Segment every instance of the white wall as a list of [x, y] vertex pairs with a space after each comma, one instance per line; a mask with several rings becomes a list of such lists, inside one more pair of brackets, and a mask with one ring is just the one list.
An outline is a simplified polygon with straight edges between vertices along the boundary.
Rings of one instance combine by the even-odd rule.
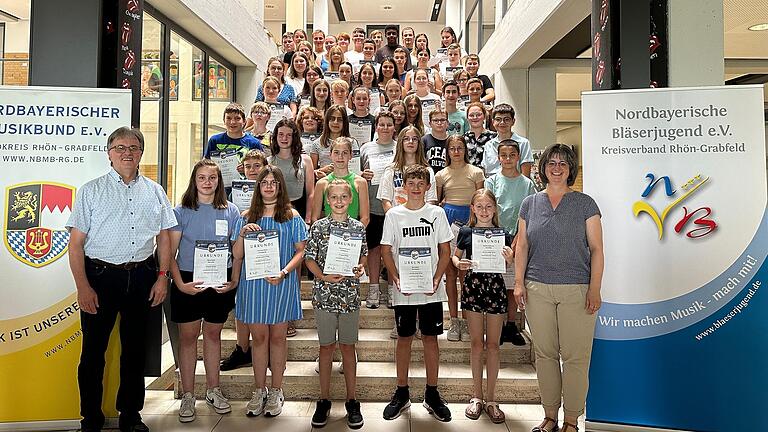
[[5, 22], [5, 38], [4, 42], [5, 46], [4, 51], [7, 53], [28, 53], [29, 51], [30, 30], [29, 21], [27, 20], [21, 20], [17, 22]]

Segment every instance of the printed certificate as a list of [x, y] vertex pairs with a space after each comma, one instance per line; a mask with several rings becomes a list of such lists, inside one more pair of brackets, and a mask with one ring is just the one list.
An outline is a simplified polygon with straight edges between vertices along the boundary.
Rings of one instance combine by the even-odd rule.
[[472, 268], [474, 272], [489, 273], [506, 273], [506, 262], [502, 254], [505, 240], [505, 234], [503, 228], [472, 228]]
[[436, 110], [439, 105], [440, 101], [436, 99], [430, 100], [421, 100], [422, 110], [422, 117], [423, 123], [427, 128], [429, 125], [429, 115], [431, 112]]
[[[369, 113], [373, 114], [377, 113], [381, 106], [380, 94], [380, 90], [377, 88], [370, 88], [370, 94]], [[360, 145], [364, 144], [364, 142], [360, 142]]]
[[351, 137], [357, 140], [359, 146], [371, 141], [371, 139], [373, 128], [373, 122], [369, 119], [350, 119], [349, 129]]
[[429, 294], [433, 292], [433, 278], [431, 248], [399, 248], [398, 255], [398, 270], [400, 282], [400, 291], [405, 294], [410, 293], [416, 293]]
[[232, 201], [241, 212], [249, 209], [256, 185], [255, 180], [236, 180], [232, 182]]
[[344, 276], [354, 276], [353, 268], [359, 264], [360, 254], [362, 246], [363, 233], [337, 228], [331, 228], [328, 243], [328, 249], [323, 270], [323, 274], [336, 274]]
[[244, 245], [245, 280], [262, 279], [269, 276], [279, 276], [281, 268], [278, 231], [274, 230], [256, 231], [245, 233]]
[[312, 145], [320, 136], [320, 133], [302, 133], [301, 138], [302, 146], [305, 150], [308, 155]]
[[[271, 112], [270, 117], [266, 125], [266, 131], [272, 132], [277, 123], [282, 119], [285, 118], [286, 109], [288, 106], [284, 104], [276, 104], [268, 103]], [[273, 136], [273, 141], [275, 138]]]
[[240, 175], [237, 170], [237, 167], [240, 163], [239, 155], [236, 150], [228, 150], [226, 151], [211, 151], [210, 156], [211, 160], [217, 164], [222, 174], [223, 182], [225, 187], [231, 187], [233, 180], [240, 179]]
[[394, 152], [388, 152], [370, 155], [368, 159], [369, 168], [374, 174], [374, 175], [371, 181], [371, 185], [379, 185], [381, 180], [382, 175], [386, 167], [388, 167], [393, 162], [394, 156]]
[[227, 267], [229, 255], [229, 241], [197, 240], [195, 246], [193, 276], [193, 280], [203, 282], [196, 287], [204, 288], [222, 286], [227, 283]]
[[348, 164], [348, 168], [350, 172], [354, 172], [355, 174], [360, 175], [362, 171], [360, 168], [361, 162], [360, 156], [360, 152], [359, 148], [357, 148], [352, 150], [351, 158]]

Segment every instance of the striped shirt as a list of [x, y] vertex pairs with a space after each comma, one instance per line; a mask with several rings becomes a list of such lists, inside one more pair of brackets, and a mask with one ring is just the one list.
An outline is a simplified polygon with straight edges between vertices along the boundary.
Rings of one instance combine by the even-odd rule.
[[[275, 324], [291, 320], [298, 320], [302, 318], [298, 271], [294, 270], [276, 286], [268, 283], [265, 279], [245, 280], [245, 263], [243, 263], [236, 298], [235, 314], [236, 318], [246, 323]], [[271, 217], [262, 217], [256, 223], [264, 230], [278, 230], [280, 256], [280, 265], [282, 270], [296, 253], [295, 244], [307, 241], [307, 227], [301, 216], [297, 215], [284, 223], [278, 223]], [[242, 216], [236, 222], [232, 232], [232, 240], [237, 242], [241, 229], [247, 222]]]
[[65, 226], [69, 229], [74, 228], [86, 234], [84, 248], [85, 256], [114, 264], [143, 261], [153, 254], [154, 248], [154, 240], [161, 230], [168, 229], [178, 225], [173, 210], [163, 188], [158, 184], [140, 174], [128, 184], [124, 183], [119, 174], [113, 169], [106, 174], [84, 184], [77, 193], [73, 210]]

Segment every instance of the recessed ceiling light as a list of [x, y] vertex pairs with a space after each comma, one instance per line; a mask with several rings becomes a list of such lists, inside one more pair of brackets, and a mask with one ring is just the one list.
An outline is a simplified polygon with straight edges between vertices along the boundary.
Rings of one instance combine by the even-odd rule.
[[768, 30], [768, 23], [761, 23], [749, 27], [748, 29], [752, 31], [764, 31]]

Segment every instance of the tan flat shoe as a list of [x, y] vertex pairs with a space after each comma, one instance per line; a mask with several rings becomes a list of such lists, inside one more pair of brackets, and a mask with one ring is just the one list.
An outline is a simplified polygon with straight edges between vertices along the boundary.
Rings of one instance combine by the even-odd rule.
[[482, 399], [478, 398], [471, 398], [469, 404], [465, 410], [465, 416], [470, 419], [477, 420], [481, 415], [484, 409], [484, 403]]

